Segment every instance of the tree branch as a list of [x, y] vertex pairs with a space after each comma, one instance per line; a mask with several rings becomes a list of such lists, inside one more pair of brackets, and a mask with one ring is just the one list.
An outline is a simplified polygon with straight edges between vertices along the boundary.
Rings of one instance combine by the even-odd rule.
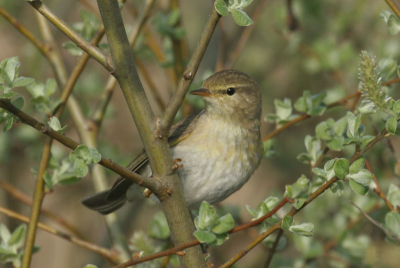
[[376, 177], [370, 165], [368, 160], [366, 158], [365, 160], [365, 164], [366, 168], [370, 171], [373, 176], [373, 179], [376, 185], [376, 189], [375, 187], [373, 190], [377, 195], [383, 199], [390, 210], [390, 211], [394, 211], [394, 207], [393, 206], [387, 198], [385, 194], [383, 193], [380, 185], [379, 182]]
[[53, 13], [48, 7], [39, 0], [35, 0], [27, 2], [40, 13], [69, 38], [79, 47], [87, 53], [111, 72], [113, 70], [112, 66], [109, 62], [105, 53], [97, 47], [92, 45], [80, 35], [76, 32], [65, 22], [60, 18]]
[[[47, 126], [39, 122], [22, 111], [18, 109], [10, 103], [4, 99], [0, 99], [0, 108], [4, 109], [15, 115], [17, 117], [24, 123], [32, 127], [41, 132], [58, 141], [64, 145], [74, 150], [79, 144], [65, 136], [53, 130]], [[130, 179], [137, 184], [155, 191], [159, 188], [159, 184], [156, 180], [147, 178], [142, 176], [127, 169], [115, 163], [111, 160], [108, 160], [102, 157], [99, 163], [100, 164], [116, 173], [125, 178]]]
[[[101, 247], [97, 245], [78, 238], [72, 236], [42, 223], [38, 222], [37, 226], [41, 229], [47, 232], [55, 235], [61, 238], [71, 242], [81, 247], [89, 250], [99, 254], [107, 260], [112, 263], [116, 263], [117, 259], [116, 258], [117, 252]], [[0, 207], [0, 212], [10, 217], [26, 223], [30, 222], [29, 218], [17, 213], [2, 207]]]
[[215, 29], [216, 26], [221, 16], [217, 12], [214, 8], [203, 32], [197, 47], [192, 56], [179, 82], [178, 87], [167, 106], [165, 113], [162, 117], [161, 124], [159, 127], [158, 132], [161, 136], [166, 137], [175, 117], [176, 114], [179, 109], [184, 98], [190, 85], [191, 84], [206, 50], [206, 49]]

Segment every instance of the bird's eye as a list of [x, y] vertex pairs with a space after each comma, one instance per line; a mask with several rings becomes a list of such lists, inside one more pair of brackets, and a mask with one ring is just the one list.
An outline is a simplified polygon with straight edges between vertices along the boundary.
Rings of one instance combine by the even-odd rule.
[[229, 96], [235, 95], [234, 94], [236, 90], [234, 89], [236, 88], [228, 88], [227, 93]]

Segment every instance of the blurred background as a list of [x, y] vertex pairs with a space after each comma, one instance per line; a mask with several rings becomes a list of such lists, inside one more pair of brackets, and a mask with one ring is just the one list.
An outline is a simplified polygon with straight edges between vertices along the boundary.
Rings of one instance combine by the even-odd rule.
[[[325, 103], [329, 104], [357, 91], [358, 85], [357, 73], [360, 51], [365, 50], [381, 59], [399, 60], [400, 52], [400, 38], [389, 34], [385, 23], [379, 15], [384, 10], [390, 10], [385, 1], [339, 0], [278, 1], [268, 0], [255, 0], [245, 11], [256, 22], [248, 38], [242, 39], [242, 34], [247, 28], [238, 26], [229, 15], [221, 19], [206, 52], [191, 89], [199, 88], [203, 79], [218, 69], [230, 67], [245, 72], [257, 80], [263, 94], [263, 116], [274, 112], [274, 99], [290, 98], [293, 104], [307, 89], [313, 94], [327, 92]], [[398, 248], [385, 242], [385, 234], [364, 219], [351, 230], [350, 240], [335, 246], [329, 254], [321, 251], [327, 243], [339, 235], [350, 221], [359, 215], [349, 203], [349, 199], [355, 200], [366, 209], [380, 200], [371, 191], [368, 198], [357, 196], [346, 187], [345, 194], [339, 198], [327, 192], [296, 216], [296, 222], [311, 221], [315, 226], [314, 238], [301, 238], [285, 233], [286, 246], [274, 256], [272, 267], [399, 267]], [[213, 7], [213, 1], [179, 1], [179, 12], [173, 11], [168, 0], [158, 0], [147, 23], [146, 35], [141, 34], [134, 48], [135, 56], [147, 72], [153, 85], [145, 80], [143, 70], [140, 74], [154, 111], [159, 115], [174, 90], [181, 71], [196, 46], [204, 26]], [[220, 209], [232, 212], [237, 223], [249, 221], [253, 217], [246, 211], [245, 204], [254, 208], [268, 196], [276, 196], [281, 200], [286, 184], [294, 183], [302, 174], [309, 174], [310, 167], [298, 161], [295, 157], [305, 151], [304, 140], [305, 135], [315, 135], [315, 125], [330, 116], [336, 120], [346, 114], [345, 106], [329, 110], [323, 117], [313, 117], [282, 132], [275, 139], [275, 156], [265, 159], [247, 184], [239, 191], [220, 204]], [[44, 136], [23, 124], [16, 124], [9, 132], [0, 132], [0, 181], [32, 197], [36, 180], [30, 168], [37, 167], [42, 149]], [[78, 184], [57, 187], [45, 196], [43, 207], [65, 219], [90, 241], [111, 248], [112, 243], [102, 216], [83, 207], [79, 201], [84, 196], [95, 192], [89, 175]], [[100, 131], [98, 149], [102, 155], [124, 166], [141, 150], [142, 144], [120, 89], [116, 87]], [[39, 51], [2, 17], [0, 17], [0, 60], [18, 55], [21, 65], [19, 74], [42, 82], [54, 77], [51, 67]], [[104, 268], [111, 266], [97, 255], [38, 229], [36, 243], [41, 250], [33, 256], [32, 267], [82, 267], [90, 262]], [[160, 209], [159, 205], [146, 200], [138, 203], [129, 203], [118, 211], [126, 237], [136, 236], [134, 243], [152, 245], [146, 234], [149, 223]], [[90, 117], [109, 75], [95, 60], [90, 60], [75, 87], [74, 93], [86, 115]], [[367, 155], [385, 193], [390, 183], [400, 184], [395, 168], [397, 162], [384, 141], [370, 151]], [[99, 16], [96, 1], [91, 0], [43, 1], [59, 16], [70, 24], [81, 23], [87, 11]], [[217, 267], [236, 254], [257, 236], [259, 229], [255, 228], [248, 231], [233, 234], [227, 242], [220, 247], [210, 247], [211, 260]], [[36, 36], [40, 36], [34, 9], [24, 1], [0, 0], [0, 7], [16, 18]], [[264, 243], [249, 253], [234, 267], [263, 267], [268, 251], [268, 244]], [[2, 188], [0, 190], [0, 205], [29, 217], [30, 208]], [[122, 11], [127, 30], [131, 31], [143, 1], [128, 0]], [[79, 59], [61, 45], [69, 39], [51, 25], [68, 71], [72, 70]], [[179, 119], [202, 106], [201, 101], [188, 97], [178, 115]], [[61, 119], [63, 125], [69, 125], [66, 135], [78, 141], [79, 137], [67, 110]], [[52, 148], [52, 155], [60, 162], [71, 151], [55, 141]], [[21, 223], [0, 213], [0, 222], [13, 230]], [[47, 121], [46, 115], [35, 112], [27, 100], [24, 109], [41, 122]], [[262, 135], [265, 136], [276, 128], [274, 124], [263, 121]], [[395, 99], [399, 99], [399, 86], [393, 83], [388, 92]], [[60, 229], [64, 228], [43, 215], [40, 221]], [[31, 95], [24, 88], [17, 88], [18, 92], [29, 100]], [[372, 214], [378, 219], [388, 211], [384, 209]], [[110, 184], [119, 176], [107, 171]], [[136, 267], [160, 267], [160, 263], [156, 263]], [[350, 157], [353, 151], [347, 151], [341, 157]], [[372, 133], [373, 129], [368, 121], [364, 123]], [[373, 117], [383, 126], [378, 114]], [[236, 47], [244, 40], [242, 51]], [[394, 137], [393, 144], [398, 148], [399, 142]], [[178, 53], [174, 42], [180, 42]], [[335, 260], [335, 252], [343, 256]], [[13, 267], [9, 264], [0, 264], [4, 267]], [[385, 78], [394, 79], [398, 75]]]

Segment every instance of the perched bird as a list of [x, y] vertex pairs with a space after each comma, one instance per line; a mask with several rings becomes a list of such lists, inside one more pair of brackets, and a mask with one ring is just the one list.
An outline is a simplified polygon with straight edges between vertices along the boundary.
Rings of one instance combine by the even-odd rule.
[[[182, 167], [177, 171], [188, 207], [192, 209], [198, 209], [203, 200], [213, 204], [220, 202], [242, 187], [248, 180], [260, 163], [263, 153], [263, 146], [260, 133], [261, 115], [261, 93], [255, 80], [244, 73], [234, 70], [225, 70], [216, 73], [205, 80], [201, 89], [192, 91], [189, 93], [203, 97], [205, 108], [196, 114], [191, 115], [174, 125], [171, 129], [168, 141], [171, 148], [171, 152], [174, 159], [181, 159]], [[132, 192], [136, 192], [139, 187], [130, 180], [120, 177], [115, 183], [111, 189], [86, 197], [81, 201], [84, 205], [103, 214], [111, 213], [123, 205]], [[151, 169], [144, 150], [127, 168], [146, 176], [151, 176]]]

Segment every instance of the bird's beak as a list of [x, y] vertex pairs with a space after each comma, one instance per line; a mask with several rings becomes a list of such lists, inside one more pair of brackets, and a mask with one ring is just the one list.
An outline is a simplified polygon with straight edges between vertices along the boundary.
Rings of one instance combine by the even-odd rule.
[[202, 88], [201, 89], [195, 90], [190, 92], [190, 94], [196, 95], [204, 97], [211, 96], [212, 94], [208, 89]]

